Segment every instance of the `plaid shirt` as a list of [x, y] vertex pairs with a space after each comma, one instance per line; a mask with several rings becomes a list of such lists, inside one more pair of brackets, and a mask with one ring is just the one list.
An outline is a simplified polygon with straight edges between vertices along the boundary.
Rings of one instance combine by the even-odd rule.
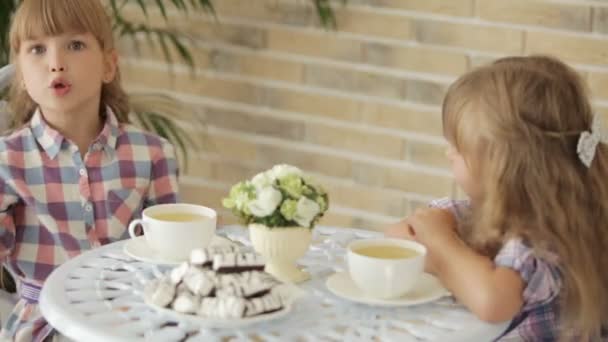
[[[511, 239], [504, 244], [494, 259], [496, 266], [510, 268], [519, 273], [522, 279], [526, 284], [523, 294], [524, 304], [521, 311], [515, 316], [505, 334], [499, 337], [498, 340], [505, 341], [554, 341], [558, 339], [559, 327], [559, 293], [562, 285], [557, 256], [548, 254], [540, 257], [520, 239]], [[448, 199], [439, 199], [431, 202], [429, 206], [448, 209], [453, 213], [457, 221], [462, 220], [464, 214], [469, 208], [469, 201], [456, 201]]]
[[[133, 218], [139, 217], [143, 208], [158, 203], [177, 202], [177, 165], [173, 148], [167, 141], [126, 124], [120, 124], [108, 108], [102, 131], [91, 145], [83, 160], [77, 146], [48, 125], [38, 110], [27, 126], [0, 140], [0, 257], [20, 282], [40, 286], [57, 266], [87, 250], [128, 237], [126, 227]], [[36, 301], [27, 300], [22, 291], [22, 298], [4, 323], [0, 337], [15, 337], [19, 340], [41, 340], [52, 331], [41, 316]]]

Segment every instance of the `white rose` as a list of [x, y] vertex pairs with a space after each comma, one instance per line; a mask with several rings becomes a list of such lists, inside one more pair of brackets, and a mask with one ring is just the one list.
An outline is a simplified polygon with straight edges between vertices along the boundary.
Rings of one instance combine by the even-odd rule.
[[294, 219], [300, 226], [305, 227], [310, 227], [311, 222], [320, 212], [320, 208], [319, 204], [303, 196], [298, 201], [296, 210], [296, 214]]
[[252, 185], [255, 187], [258, 192], [262, 190], [262, 189], [270, 186], [274, 184], [275, 178], [272, 172], [271, 172], [265, 171], [267, 172], [262, 172], [253, 177], [251, 181]]
[[276, 165], [270, 170], [273, 175], [274, 179], [280, 179], [287, 175], [291, 174], [295, 174], [299, 176], [302, 176], [303, 172], [298, 168], [290, 165], [284, 164], [279, 164], [281, 165]]
[[249, 203], [248, 206], [249, 209], [252, 214], [257, 217], [264, 217], [269, 215], [273, 213], [280, 203], [282, 199], [281, 192], [270, 186], [258, 190], [257, 198]]

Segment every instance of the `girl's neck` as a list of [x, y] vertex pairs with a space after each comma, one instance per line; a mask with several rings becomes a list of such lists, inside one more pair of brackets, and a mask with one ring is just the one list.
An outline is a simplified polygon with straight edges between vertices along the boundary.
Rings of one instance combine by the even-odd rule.
[[70, 113], [51, 110], [45, 110], [41, 109], [45, 119], [49, 125], [58, 131], [66, 138], [76, 144], [82, 157], [86, 154], [91, 143], [96, 138], [103, 127], [103, 122], [99, 114], [99, 104], [88, 108], [79, 110], [78, 113]]

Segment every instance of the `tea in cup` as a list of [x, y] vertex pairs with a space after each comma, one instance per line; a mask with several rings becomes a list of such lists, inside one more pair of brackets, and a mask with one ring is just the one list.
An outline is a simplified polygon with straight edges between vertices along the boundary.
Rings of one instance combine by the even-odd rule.
[[178, 261], [187, 260], [192, 249], [207, 247], [215, 234], [217, 219], [216, 210], [203, 206], [191, 204], [175, 203], [177, 204], [160, 204], [146, 208], [142, 213], [142, 218], [134, 220], [129, 224], [128, 230], [131, 238], [136, 238], [135, 230], [138, 225], [142, 225], [146, 241], [151, 249], [164, 259]]
[[387, 238], [357, 240], [350, 243], [347, 248], [347, 260], [350, 277], [358, 288], [371, 298], [386, 299], [397, 298], [403, 296], [415, 286], [423, 272], [426, 253], [426, 247], [414, 241]]

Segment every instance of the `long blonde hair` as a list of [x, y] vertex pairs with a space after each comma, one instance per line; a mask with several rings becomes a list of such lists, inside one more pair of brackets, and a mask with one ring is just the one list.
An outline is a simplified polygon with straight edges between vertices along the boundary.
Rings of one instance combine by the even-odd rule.
[[[10, 111], [14, 116], [12, 122], [13, 128], [19, 127], [27, 123], [31, 118], [37, 106], [25, 89], [19, 75], [19, 67], [16, 57], [24, 40], [45, 36], [59, 35], [70, 31], [79, 32], [90, 32], [97, 40], [103, 52], [108, 53], [115, 49], [110, 18], [99, 0], [23, 0], [14, 16], [9, 36], [11, 51], [11, 60], [17, 67], [17, 73], [10, 87], [9, 98]], [[127, 95], [121, 86], [119, 69], [111, 82], [103, 84], [101, 93], [100, 114], [106, 105], [112, 109], [120, 122], [128, 122], [128, 114], [130, 110]]]
[[577, 73], [559, 60], [545, 56], [505, 58], [467, 73], [450, 86], [443, 107], [444, 135], [463, 156], [483, 192], [482, 199], [475, 205], [466, 230], [466, 239], [479, 251], [492, 257], [507, 238], [520, 237], [540, 255], [550, 253], [557, 254], [563, 279], [560, 310], [564, 330], [573, 329], [585, 339], [596, 339], [600, 334], [601, 325], [608, 322], [608, 273], [604, 267], [608, 262], [608, 146], [599, 143], [593, 163], [587, 168], [577, 157], [577, 143], [581, 132], [591, 130], [593, 114], [584, 84]]

